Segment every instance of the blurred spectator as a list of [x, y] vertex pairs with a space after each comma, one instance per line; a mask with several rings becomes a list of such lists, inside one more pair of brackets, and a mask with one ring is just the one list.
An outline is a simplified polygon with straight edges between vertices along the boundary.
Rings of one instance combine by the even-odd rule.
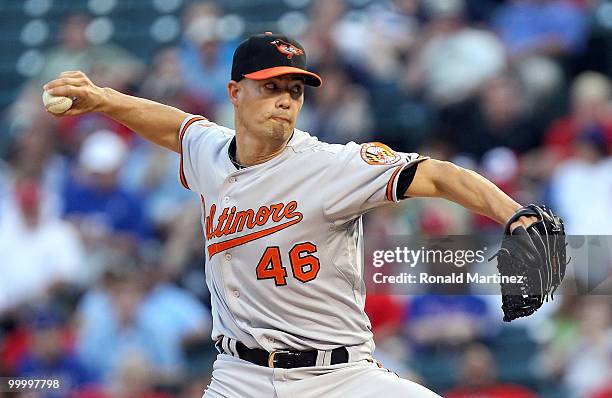
[[521, 89], [517, 81], [508, 75], [501, 75], [490, 80], [483, 85], [477, 96], [471, 97], [464, 101], [447, 107], [441, 110], [438, 120], [437, 137], [447, 142], [453, 153], [472, 155], [478, 162], [484, 154], [489, 150], [496, 147], [507, 147], [521, 153], [533, 148], [539, 143], [539, 137], [530, 122]]
[[[404, 60], [410, 55], [410, 51], [418, 38], [419, 28], [419, 22], [417, 18], [418, 0], [390, 0], [381, 2], [374, 2], [361, 12], [350, 12], [334, 27], [332, 39], [344, 63], [348, 64], [373, 77], [377, 82], [395, 83], [403, 67]], [[326, 82], [330, 81], [328, 76]]]
[[180, 94], [186, 89], [187, 83], [180, 70], [181, 66], [178, 57], [178, 49], [174, 47], [166, 47], [157, 52], [154, 57], [151, 67], [142, 83], [140, 90], [142, 94], [147, 98], [156, 100], [165, 99], [170, 101], [164, 103], [182, 108], [178, 103], [171, 99]]
[[165, 232], [167, 238], [159, 256], [162, 269], [166, 276], [174, 280], [182, 279], [189, 290], [205, 300], [209, 298], [207, 287], [203, 280], [202, 271], [203, 256], [202, 243], [203, 235], [200, 221], [201, 211], [201, 203], [194, 202], [184, 202], [180, 207], [181, 211], [175, 214], [175, 218], [166, 225]]
[[39, 307], [34, 309], [28, 320], [29, 341], [28, 348], [18, 367], [17, 376], [33, 379], [46, 379], [52, 377], [61, 380], [62, 391], [54, 392], [51, 388], [41, 396], [45, 398], [64, 397], [65, 392], [76, 388], [80, 388], [96, 382], [94, 378], [73, 352], [70, 339], [70, 331], [67, 324], [61, 319], [61, 315], [52, 307]]
[[411, 207], [416, 208], [413, 214], [413, 221], [417, 224], [417, 229], [423, 236], [458, 235], [465, 234], [471, 231], [471, 223], [473, 215], [460, 206], [454, 203], [440, 199], [429, 198], [425, 199], [421, 198], [415, 198], [410, 200]]
[[[547, 181], [563, 160], [585, 158], [590, 164], [602, 159], [612, 153], [612, 85], [607, 77], [595, 72], [583, 72], [572, 83], [568, 102], [570, 108], [568, 114], [549, 123], [547, 130], [543, 137], [543, 146], [537, 150], [523, 156], [523, 174], [538, 181]], [[563, 173], [558, 173], [557, 177], [566, 178]], [[569, 166], [572, 173], [576, 171], [574, 166]], [[558, 199], [553, 197], [553, 202]]]
[[487, 31], [469, 27], [464, 18], [464, 0], [431, 0], [425, 3], [428, 15], [431, 19], [421, 43], [421, 47], [407, 72], [407, 83], [410, 91], [423, 91], [428, 99], [439, 105], [457, 102], [465, 99], [486, 81], [496, 76], [506, 68], [505, 52], [502, 44], [495, 35]]
[[[153, 330], [144, 329], [144, 325], [138, 324], [138, 308], [143, 300], [146, 288], [145, 274], [138, 275], [135, 270], [129, 270], [132, 265], [128, 263], [121, 265], [126, 268], [123, 272], [112, 270], [103, 279], [104, 284], [101, 289], [92, 289], [86, 293], [79, 304], [77, 315], [79, 326], [77, 337], [77, 347], [80, 356], [106, 384], [110, 383], [112, 375], [117, 372], [122, 362], [130, 355], [145, 355], [149, 353], [155, 353], [161, 350], [160, 343], [154, 339]], [[153, 363], [153, 358], [146, 358]]]
[[512, 0], [500, 7], [493, 21], [494, 27], [513, 56], [526, 56], [532, 54], [536, 54], [556, 56], [575, 53], [583, 49], [586, 39], [586, 19], [583, 10], [570, 0]]
[[314, 67], [323, 68], [331, 68], [342, 62], [342, 58], [339, 55], [334, 37], [336, 27], [347, 11], [347, 5], [345, 0], [316, 0], [312, 2], [309, 11], [309, 23], [306, 31], [300, 39], [301, 44], [308, 49], [308, 63]]
[[[578, 320], [579, 313], [582, 307], [580, 298], [576, 297], [574, 292], [561, 291], [559, 296], [561, 303], [557, 310], [547, 319], [543, 319], [530, 325], [533, 337], [542, 343], [542, 348], [537, 359], [538, 371], [542, 377], [551, 380], [557, 380], [562, 376], [567, 355], [568, 347], [572, 346], [580, 334]], [[541, 331], [549, 331], [544, 333]]]
[[167, 227], [179, 218], [181, 212], [185, 211], [185, 206], [192, 203], [197, 206], [198, 202], [197, 198], [193, 193], [182, 186], [177, 178], [179, 167], [180, 158], [178, 154], [145, 141], [140, 138], [135, 138], [134, 147], [130, 150], [120, 175], [120, 185], [125, 187], [140, 198], [146, 218], [152, 221], [157, 229], [162, 229]]
[[28, 127], [19, 132], [12, 144], [6, 168], [0, 168], [0, 180], [4, 180], [4, 184], [0, 184], [0, 190], [6, 189], [4, 201], [0, 192], [0, 219], [5, 215], [10, 217], [17, 214], [18, 210], [13, 198], [16, 174], [24, 174], [39, 179], [41, 197], [45, 199], [40, 202], [40, 214], [42, 218], [55, 217], [60, 217], [63, 203], [61, 193], [67, 167], [66, 159], [59, 154], [54, 143], [54, 132], [53, 127], [49, 122], [49, 117], [39, 117], [33, 119]]
[[84, 361], [94, 367], [97, 373], [107, 381], [112, 381], [112, 376], [126, 359], [133, 355], [142, 356], [153, 365], [153, 371], [160, 382], [174, 382], [186, 371], [183, 345], [194, 339], [210, 338], [206, 334], [210, 332], [210, 314], [191, 294], [175, 286], [155, 281], [154, 273], [137, 262], [130, 264], [131, 260], [120, 256], [110, 268], [101, 287], [87, 292], [79, 305], [78, 316], [80, 327], [78, 333], [78, 344], [79, 352]]
[[[560, 163], [551, 178], [550, 193], [550, 200], [553, 206], [564, 219], [567, 233], [577, 235], [609, 235], [612, 229], [607, 221], [612, 219], [612, 200], [610, 200], [610, 192], [612, 188], [612, 157], [605, 157], [606, 147], [600, 135], [588, 135], [579, 138], [573, 144], [573, 150], [576, 155]], [[585, 193], [588, 193], [588, 200], [585, 200]]]
[[489, 338], [495, 330], [486, 303], [480, 297], [467, 295], [442, 295], [429, 294], [416, 297], [410, 302], [407, 326], [410, 336], [418, 348], [454, 348], [479, 339]]
[[[180, 69], [184, 79], [187, 83], [186, 90], [205, 102], [211, 102], [215, 105], [226, 101], [227, 95], [227, 83], [230, 77], [232, 58], [236, 43], [223, 41], [218, 35], [218, 22], [221, 12], [217, 3], [197, 1], [187, 8], [184, 14], [184, 27], [183, 38], [179, 47], [179, 55]], [[206, 115], [210, 118], [214, 118], [214, 115]]]
[[78, 234], [68, 222], [52, 217], [44, 217], [41, 213], [43, 198], [40, 184], [37, 179], [25, 175], [16, 177], [14, 195], [15, 211], [0, 218], [0, 273], [0, 312], [10, 307], [24, 304], [24, 302], [41, 296], [58, 283], [84, 283], [84, 253]]
[[109, 86], [119, 89], [126, 87], [126, 84], [136, 80], [140, 75], [143, 69], [142, 63], [124, 49], [112, 43], [97, 43], [92, 38], [94, 34], [88, 34], [88, 30], [91, 20], [86, 14], [70, 14], [61, 24], [59, 37], [60, 41], [57, 47], [53, 48], [46, 54], [44, 67], [34, 80], [34, 84], [40, 87], [45, 83], [58, 77], [61, 72], [79, 70], [83, 71], [100, 86]]
[[544, 144], [546, 149], [554, 155], [556, 159], [563, 159], [573, 154], [575, 148], [574, 144], [581, 138], [592, 137], [602, 142], [604, 154], [612, 154], [612, 84], [606, 76], [595, 72], [584, 72], [577, 77], [572, 84], [570, 92], [570, 111], [568, 115], [554, 121], [545, 135]]
[[494, 30], [498, 33], [508, 50], [515, 67], [526, 88], [526, 94], [530, 105], [545, 109], [551, 105], [546, 103], [562, 88], [564, 65], [558, 61], [566, 61], [584, 49], [587, 38], [587, 22], [584, 10], [571, 0], [511, 0], [499, 8], [492, 22]]
[[[156, 362], [160, 367], [185, 371], [185, 350], [204, 341], [209, 342], [211, 329], [211, 315], [208, 309], [201, 304], [192, 293], [167, 282], [156, 281], [148, 290], [140, 309], [141, 322], [148, 324], [155, 332], [155, 339], [159, 341], [163, 348]], [[163, 313], [161, 317], [159, 311]]]
[[512, 196], [515, 196], [516, 184], [516, 180], [519, 175], [519, 159], [516, 153], [505, 147], [494, 147], [485, 153], [482, 159], [480, 172], [488, 179], [500, 188]]
[[152, 368], [151, 363], [145, 358], [137, 355], [124, 358], [111, 382], [99, 387], [90, 387], [74, 391], [69, 398], [173, 398], [167, 393], [155, 391], [155, 386], [158, 381], [155, 377], [155, 373]]
[[537, 394], [524, 387], [518, 385], [502, 383], [497, 380], [497, 367], [491, 352], [485, 345], [473, 345], [466, 348], [459, 366], [457, 378], [457, 386], [443, 394], [444, 398], [471, 398], [475, 397], [484, 398], [538, 398]]
[[[188, 79], [189, 76], [183, 73], [180, 57], [181, 53], [177, 47], [166, 47], [158, 52], [153, 59], [153, 64], [151, 69], [145, 78], [140, 88], [140, 95], [147, 98], [172, 106], [193, 114], [211, 115], [214, 111], [214, 105], [211, 98], [203, 97], [193, 90], [192, 80]], [[222, 77], [226, 83], [229, 79], [229, 74]], [[204, 80], [210, 83], [208, 77]]]
[[96, 244], [111, 239], [121, 246], [129, 246], [135, 244], [135, 239], [147, 239], [150, 235], [150, 227], [142, 209], [140, 197], [127, 191], [119, 185], [118, 176], [128, 151], [127, 145], [115, 134], [109, 131], [102, 130], [94, 133], [86, 139], [79, 154], [79, 167], [75, 170], [66, 187], [64, 195], [65, 207], [64, 211], [65, 215], [76, 223], [88, 245]]
[[364, 142], [369, 140], [373, 123], [371, 114], [368, 110], [368, 94], [362, 87], [350, 83], [349, 78], [341, 68], [335, 68], [322, 72], [326, 77], [326, 90], [312, 91], [313, 101], [305, 105], [303, 114], [299, 123], [301, 128], [309, 131], [323, 141], [333, 143], [345, 143], [349, 141]]
[[606, 386], [612, 378], [612, 306], [609, 296], [586, 296], [581, 303], [578, 317], [579, 325], [579, 334], [576, 339], [568, 342], [567, 355], [561, 362], [564, 366], [563, 382], [571, 393], [569, 397], [582, 397], [587, 396]]
[[68, 159], [72, 160], [78, 157], [79, 152], [85, 140], [92, 134], [101, 130], [111, 131], [119, 136], [127, 143], [131, 143], [135, 136], [128, 128], [111, 119], [104, 116], [98, 113], [90, 113], [82, 115], [58, 119], [56, 125], [56, 129], [57, 145], [59, 149]]
[[562, 64], [553, 59], [543, 56], [535, 55], [522, 59], [511, 60], [511, 65], [516, 74], [521, 82], [524, 94], [524, 105], [531, 109], [531, 117], [533, 122], [539, 125], [548, 123], [552, 117], [557, 116], [559, 106], [558, 101], [564, 95], [565, 83], [564, 72], [562, 68]]
[[154, 391], [154, 387], [159, 381], [155, 376], [153, 365], [146, 358], [136, 356], [134, 357], [126, 357], [120, 366], [111, 384], [109, 389], [112, 393], [110, 398], [171, 398], [168, 394]]
[[389, 295], [373, 294], [369, 294], [366, 298], [365, 310], [371, 322], [371, 329], [378, 345], [382, 341], [387, 337], [392, 336], [398, 333], [402, 318], [402, 304], [395, 298]]

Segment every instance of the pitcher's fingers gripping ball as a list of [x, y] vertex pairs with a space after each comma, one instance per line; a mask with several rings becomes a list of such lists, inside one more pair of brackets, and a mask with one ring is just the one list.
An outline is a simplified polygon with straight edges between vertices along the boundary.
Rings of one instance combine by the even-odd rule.
[[91, 81], [82, 71], [68, 71], [60, 74], [58, 78], [49, 82], [44, 85], [43, 102], [47, 111], [56, 116], [73, 116], [97, 110], [97, 106], [101, 103], [102, 97], [104, 94], [104, 89], [96, 86]]
[[71, 98], [62, 96], [54, 96], [50, 94], [45, 90], [42, 96], [43, 103], [47, 111], [54, 114], [62, 114], [72, 107], [73, 101]]

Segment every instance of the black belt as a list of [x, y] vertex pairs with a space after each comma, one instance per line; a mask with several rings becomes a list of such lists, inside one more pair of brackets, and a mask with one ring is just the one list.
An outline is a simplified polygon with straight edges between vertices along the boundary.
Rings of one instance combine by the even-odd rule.
[[[236, 350], [240, 358], [260, 366], [289, 369], [294, 368], [316, 366], [318, 350], [302, 351], [297, 351], [279, 350], [271, 352], [256, 348], [250, 349], [240, 342], [236, 342]], [[348, 351], [344, 346], [331, 350], [331, 365], [348, 362]]]

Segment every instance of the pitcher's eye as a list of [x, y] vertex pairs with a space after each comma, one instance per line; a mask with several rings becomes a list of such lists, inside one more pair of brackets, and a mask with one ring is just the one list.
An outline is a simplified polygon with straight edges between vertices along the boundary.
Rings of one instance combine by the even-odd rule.
[[275, 83], [271, 82], [264, 84], [264, 87], [269, 90], [276, 90], [277, 87]]

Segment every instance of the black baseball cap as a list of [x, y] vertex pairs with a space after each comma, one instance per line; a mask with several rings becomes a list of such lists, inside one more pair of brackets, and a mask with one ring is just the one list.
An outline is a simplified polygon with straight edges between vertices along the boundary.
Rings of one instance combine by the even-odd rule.
[[304, 48], [300, 43], [293, 39], [283, 35], [279, 35], [267, 32], [263, 34], [253, 35], [241, 43], [234, 52], [231, 76], [232, 80], [239, 81], [246, 77], [255, 80], [262, 80], [286, 74], [299, 74], [303, 76], [307, 85], [317, 87], [322, 85], [323, 81], [318, 75], [306, 69], [306, 56]]

